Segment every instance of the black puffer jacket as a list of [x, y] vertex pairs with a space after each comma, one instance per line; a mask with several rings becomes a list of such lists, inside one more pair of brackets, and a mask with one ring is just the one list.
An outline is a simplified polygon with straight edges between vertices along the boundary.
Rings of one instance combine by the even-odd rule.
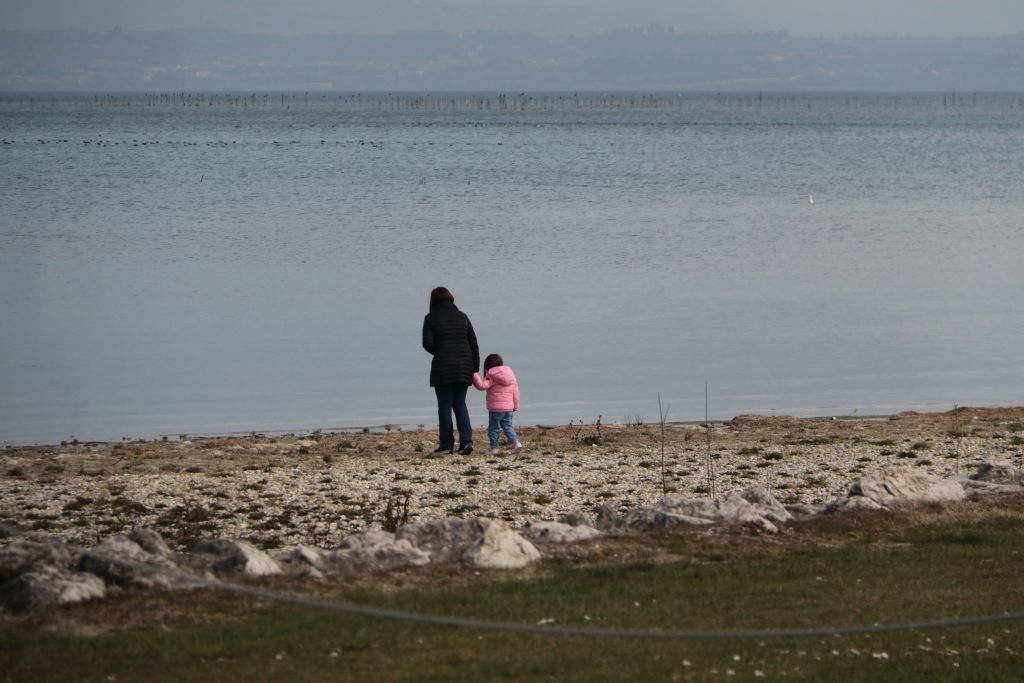
[[476, 336], [469, 318], [455, 306], [454, 302], [442, 302], [433, 306], [424, 320], [422, 338], [423, 348], [433, 355], [430, 377], [430, 387], [448, 384], [472, 384], [472, 374], [478, 370], [480, 362], [479, 351]]

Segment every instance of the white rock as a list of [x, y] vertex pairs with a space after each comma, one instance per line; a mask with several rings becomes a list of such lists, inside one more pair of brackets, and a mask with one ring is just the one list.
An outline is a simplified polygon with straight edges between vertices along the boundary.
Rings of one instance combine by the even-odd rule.
[[688, 514], [656, 508], [638, 508], [628, 511], [615, 522], [614, 526], [635, 529], [662, 529], [680, 526], [705, 526], [714, 524], [714, 520]]
[[71, 551], [58, 539], [41, 535], [34, 535], [16, 539], [7, 546], [0, 548], [0, 583], [41, 567], [47, 566], [58, 569], [70, 569], [73, 559]]
[[847, 496], [835, 500], [828, 504], [825, 509], [825, 513], [832, 513], [843, 512], [853, 510], [883, 510], [888, 509], [872, 500], [863, 496]]
[[595, 527], [595, 523], [589, 515], [583, 512], [576, 511], [572, 511], [559, 516], [557, 520], [558, 522], [572, 526], [582, 526]]
[[196, 585], [197, 577], [176, 565], [170, 558], [149, 553], [136, 543], [125, 536], [107, 537], [98, 545], [83, 552], [80, 564], [81, 569], [95, 575], [110, 583], [148, 587], [170, 588]]
[[996, 463], [992, 462], [983, 462], [977, 469], [975, 473], [969, 476], [969, 480], [1006, 485], [1015, 485], [1019, 487], [1021, 483], [1021, 476], [1019, 468], [1009, 463], [1003, 462]]
[[51, 566], [41, 565], [31, 571], [22, 574], [4, 585], [3, 595], [6, 606], [15, 611], [23, 611], [40, 608], [56, 607], [106, 597], [106, 588], [101, 578], [88, 573], [67, 571]]
[[799, 503], [785, 506], [786, 510], [790, 513], [792, 517], [799, 519], [804, 519], [820, 515], [826, 511], [826, 506], [822, 505], [816, 505]]
[[477, 567], [493, 569], [519, 569], [542, 559], [539, 551], [527, 540], [517, 533], [505, 522], [479, 518], [483, 523], [483, 536], [464, 553], [462, 561]]
[[504, 522], [485, 518], [445, 519], [403, 526], [396, 532], [396, 539], [407, 540], [416, 547], [429, 553], [433, 561], [446, 562], [462, 562], [485, 568], [518, 568], [540, 559], [540, 555], [536, 548]]
[[590, 526], [582, 525], [573, 526], [565, 523], [548, 521], [530, 522], [518, 532], [532, 543], [568, 543], [586, 540], [602, 535], [600, 531]]
[[251, 576], [272, 575], [281, 573], [281, 567], [264, 552], [244, 541], [228, 539], [213, 539], [201, 541], [192, 549], [193, 556], [205, 556], [209, 561], [210, 569], [218, 575], [242, 574]]
[[318, 579], [323, 578], [326, 565], [323, 551], [315, 547], [304, 545], [300, 545], [281, 551], [273, 556], [274, 561], [279, 565], [284, 573], [297, 576]]
[[850, 497], [863, 496], [884, 507], [906, 503], [954, 501], [965, 499], [964, 488], [954, 479], [942, 479], [922, 471], [905, 467], [888, 467], [862, 477], [853, 484], [849, 492]]
[[787, 508], [783, 505], [763, 487], [759, 485], [755, 485], [746, 489], [738, 495], [755, 507], [760, 515], [775, 523], [786, 523], [792, 521], [793, 517]]
[[411, 565], [418, 566], [429, 563], [432, 557], [429, 553], [416, 547], [407, 539], [399, 539], [392, 533], [381, 530], [373, 530], [360, 534], [354, 535], [343, 540], [338, 548], [324, 555], [325, 565], [331, 572], [348, 573], [366, 570], [381, 570]]
[[151, 554], [162, 557], [170, 557], [172, 553], [168, 546], [157, 531], [149, 528], [138, 528], [133, 530], [128, 534], [128, 538], [139, 545], [142, 549]]
[[760, 487], [754, 487], [741, 492], [731, 492], [719, 500], [685, 498], [678, 496], [667, 496], [657, 503], [657, 509], [687, 518], [695, 518], [706, 523], [716, 523], [749, 524], [771, 533], [778, 532], [776, 522], [782, 523], [791, 521], [792, 517], [773, 497]]

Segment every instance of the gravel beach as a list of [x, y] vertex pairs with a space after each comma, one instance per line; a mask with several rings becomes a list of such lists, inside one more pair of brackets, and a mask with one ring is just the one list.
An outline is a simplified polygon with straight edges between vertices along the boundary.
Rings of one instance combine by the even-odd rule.
[[[687, 424], [627, 424], [519, 428], [526, 449], [516, 453], [433, 456], [437, 431], [375, 431], [211, 438], [9, 447], [0, 452], [0, 524], [57, 535], [74, 543], [91, 544], [106, 536], [144, 525], [158, 530], [172, 545], [184, 546], [201, 537], [241, 538], [267, 549], [302, 543], [330, 548], [351, 533], [377, 526], [447, 517], [482, 516], [507, 520], [514, 526], [575, 511], [591, 513], [605, 502], [626, 509], [655, 502], [666, 492], [698, 497], [722, 494], [759, 483], [784, 503], [822, 504], [844, 494], [860, 475], [887, 465], [909, 465], [942, 477], [971, 472], [982, 462], [1004, 462], [1019, 468], [1024, 460], [1024, 408], [960, 409], [946, 413], [902, 414], [888, 418], [840, 419], [743, 416], [710, 426]], [[477, 433], [477, 443], [486, 443], [486, 435]]]

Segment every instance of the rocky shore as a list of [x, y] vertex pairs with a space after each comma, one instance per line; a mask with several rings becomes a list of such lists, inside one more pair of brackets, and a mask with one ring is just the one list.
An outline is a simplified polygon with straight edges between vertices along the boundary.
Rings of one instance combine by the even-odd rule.
[[[390, 431], [225, 438], [189, 438], [156, 442], [68, 443], [53, 446], [9, 447], [0, 452], [0, 525], [23, 531], [41, 532], [79, 546], [91, 546], [110, 536], [141, 528], [154, 529], [172, 549], [186, 548], [203, 539], [233, 538], [267, 551], [298, 545], [335, 549], [349, 536], [363, 531], [450, 518], [484, 518], [504, 521], [513, 529], [575, 513], [594, 515], [602, 508], [622, 513], [651, 506], [667, 496], [713, 500], [758, 486], [783, 505], [817, 509], [847, 494], [853, 481], [868, 473], [900, 465], [941, 479], [970, 474], [983, 463], [998, 463], [1019, 473], [1024, 455], [1024, 408], [965, 409], [939, 414], [902, 414], [889, 419], [812, 419], [744, 417], [712, 426], [647, 424], [520, 428], [526, 447], [520, 454], [432, 456], [437, 433]], [[477, 444], [487, 443], [485, 435], [477, 433]]]

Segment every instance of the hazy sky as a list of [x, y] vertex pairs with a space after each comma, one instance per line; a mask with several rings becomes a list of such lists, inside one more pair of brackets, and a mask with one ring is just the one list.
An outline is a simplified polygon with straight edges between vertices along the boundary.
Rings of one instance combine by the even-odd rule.
[[214, 27], [246, 32], [277, 33], [341, 32], [352, 33], [386, 33], [408, 30], [442, 30], [455, 33], [486, 29], [533, 32], [540, 34], [584, 34], [621, 26], [663, 25], [682, 31], [734, 32], [781, 31], [804, 36], [870, 35], [887, 36], [993, 36], [1024, 31], [1024, 0], [0, 0], [0, 28], [11, 30], [35, 30], [75, 28], [105, 32], [117, 24], [129, 31], [185, 27]]

